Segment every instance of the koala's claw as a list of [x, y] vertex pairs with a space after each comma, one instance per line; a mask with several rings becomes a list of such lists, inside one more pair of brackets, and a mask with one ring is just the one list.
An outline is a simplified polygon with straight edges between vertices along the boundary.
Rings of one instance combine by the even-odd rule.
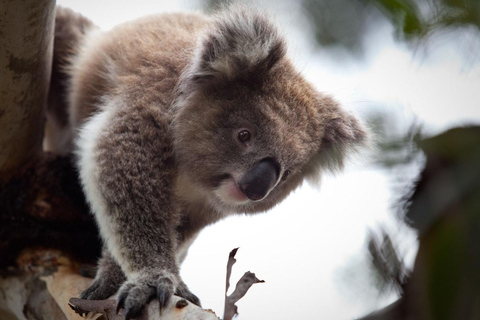
[[107, 299], [115, 294], [123, 283], [125, 282], [126, 278], [120, 267], [113, 259], [108, 252], [104, 251], [103, 256], [101, 260], [98, 268], [96, 277], [92, 284], [86, 290], [81, 293], [80, 298], [87, 300], [103, 300]]
[[80, 299], [89, 300], [96, 300], [89, 297], [93, 296], [100, 286], [99, 282], [95, 281], [89, 287], [80, 294]]
[[155, 296], [155, 288], [145, 282], [141, 281], [138, 283], [132, 282], [127, 282], [120, 288], [117, 299], [116, 312], [118, 313], [121, 309], [125, 309], [125, 320], [133, 319], [141, 315], [145, 305], [147, 305]]
[[99, 280], [95, 280], [90, 287], [85, 290], [81, 293], [80, 298], [86, 300], [102, 300], [106, 299], [115, 294], [120, 286], [114, 283], [110, 283], [107, 281]]
[[164, 308], [167, 304], [171, 296], [168, 292], [162, 291], [161, 290], [158, 294], [159, 306], [160, 310]]
[[174, 290], [174, 285], [171, 279], [167, 278], [160, 278], [158, 282], [157, 291], [157, 296], [159, 303], [159, 309], [162, 310], [167, 304], [173, 294]]
[[158, 299], [160, 312], [166, 307], [174, 293], [179, 296], [197, 305], [201, 305], [199, 299], [192, 293], [188, 289], [181, 279], [171, 274], [165, 273], [160, 276], [155, 278], [151, 275], [125, 282], [120, 289], [117, 296], [116, 312], [118, 313], [121, 309], [125, 309], [125, 320], [129, 320], [138, 317], [142, 312], [144, 308], [150, 301], [156, 297]]
[[124, 308], [125, 300], [129, 292], [125, 291], [118, 295], [117, 300], [116, 309], [116, 313], [118, 316], [119, 311]]
[[198, 297], [191, 292], [183, 282], [181, 282], [177, 288], [177, 289], [174, 294], [185, 299], [200, 307], [201, 307], [201, 303]]

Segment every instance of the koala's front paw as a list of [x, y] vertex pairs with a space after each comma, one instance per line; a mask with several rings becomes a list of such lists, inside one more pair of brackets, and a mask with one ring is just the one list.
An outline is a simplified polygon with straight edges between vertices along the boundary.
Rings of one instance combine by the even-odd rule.
[[199, 299], [192, 293], [188, 289], [181, 279], [173, 273], [163, 272], [152, 274], [152, 273], [142, 275], [132, 280], [125, 282], [121, 287], [118, 293], [117, 300], [117, 314], [120, 309], [125, 309], [125, 319], [127, 320], [138, 317], [147, 304], [156, 297], [159, 302], [159, 306], [160, 310], [164, 308], [174, 293], [188, 300], [197, 305], [201, 305]]
[[122, 284], [126, 281], [126, 277], [120, 267], [113, 259], [109, 254], [104, 252], [104, 255], [100, 261], [95, 279], [89, 288], [82, 292], [80, 296], [81, 299], [92, 300], [102, 300], [107, 299], [116, 293]]
[[104, 300], [115, 294], [120, 287], [121, 283], [114, 282], [104, 278], [100, 278], [93, 281], [91, 286], [81, 293], [80, 298], [87, 300]]

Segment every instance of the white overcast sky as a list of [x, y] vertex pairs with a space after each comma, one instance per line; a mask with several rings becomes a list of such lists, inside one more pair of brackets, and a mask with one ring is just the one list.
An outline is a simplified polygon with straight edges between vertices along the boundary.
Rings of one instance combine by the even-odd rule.
[[[274, 319], [353, 319], [384, 305], [395, 297], [376, 299], [376, 292], [368, 285], [368, 277], [361, 275], [351, 276], [353, 269], [361, 270], [365, 263], [364, 242], [368, 229], [383, 224], [401, 240], [401, 249], [411, 265], [416, 250], [415, 235], [397, 226], [394, 221], [391, 207], [396, 198], [392, 193], [392, 175], [367, 165], [351, 164], [343, 174], [323, 177], [320, 187], [304, 186], [269, 213], [249, 217], [239, 216], [229, 218], [205, 229], [192, 247], [182, 269], [182, 276], [192, 291], [200, 297], [204, 308], [213, 309], [219, 316], [223, 315], [225, 267], [229, 251], [240, 246], [231, 282], [235, 284], [244, 272], [251, 271], [267, 282], [255, 285], [239, 303], [239, 320]], [[480, 64], [465, 60], [454, 44], [444, 43], [433, 48], [428, 55], [413, 51], [393, 39], [393, 28], [387, 25], [377, 28], [370, 34], [364, 60], [335, 60], [324, 51], [315, 50], [305, 35], [306, 19], [300, 7], [292, 1], [269, 1], [258, 4], [276, 14], [288, 37], [290, 54], [304, 75], [320, 90], [331, 94], [347, 108], [363, 117], [382, 109], [397, 114], [399, 127], [407, 126], [414, 118], [423, 125], [427, 133], [433, 134], [459, 124], [480, 123]], [[118, 23], [148, 14], [172, 11], [197, 10], [199, 1], [105, 0], [57, 0], [58, 5], [69, 7], [85, 15], [106, 31]]]

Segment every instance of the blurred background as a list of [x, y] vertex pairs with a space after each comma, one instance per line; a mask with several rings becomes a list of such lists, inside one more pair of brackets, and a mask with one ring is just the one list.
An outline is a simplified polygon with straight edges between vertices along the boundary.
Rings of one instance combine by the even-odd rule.
[[[343, 174], [322, 176], [320, 185], [304, 185], [284, 202], [266, 214], [232, 217], [205, 229], [191, 248], [182, 269], [183, 279], [202, 301], [203, 307], [212, 309], [220, 316], [223, 312], [226, 262], [231, 249], [239, 247], [231, 281], [235, 283], [248, 269], [267, 282], [254, 285], [239, 303], [239, 319], [357, 319], [480, 319], [480, 169], [480, 82], [480, 0], [264, 0], [247, 3], [272, 13], [289, 41], [289, 55], [303, 75], [321, 91], [332, 95], [347, 109], [362, 118], [374, 131], [376, 138], [376, 152], [367, 152], [352, 160]], [[211, 11], [227, 1], [174, 0], [96, 1], [57, 0], [57, 4], [77, 10], [106, 31], [118, 23], [148, 14], [176, 11]], [[368, 315], [387, 306], [386, 310]]]

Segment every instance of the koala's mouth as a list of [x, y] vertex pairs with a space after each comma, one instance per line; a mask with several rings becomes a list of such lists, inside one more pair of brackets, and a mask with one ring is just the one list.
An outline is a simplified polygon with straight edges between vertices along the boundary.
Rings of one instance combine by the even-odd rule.
[[233, 178], [225, 181], [225, 182], [222, 186], [223, 190], [224, 188], [224, 193], [228, 199], [235, 203], [242, 203], [246, 202], [250, 200], [245, 193], [241, 191], [235, 180]]
[[222, 174], [217, 176], [213, 181], [216, 196], [226, 203], [235, 204], [242, 204], [251, 201], [260, 201], [266, 198], [273, 189], [278, 181], [279, 173], [279, 167], [277, 163], [270, 158], [266, 158], [252, 165], [250, 169], [240, 175], [230, 174]]
[[214, 189], [214, 193], [219, 200], [226, 204], [233, 205], [239, 205], [244, 204], [250, 201], [246, 194], [241, 191], [234, 177], [228, 174], [223, 177], [222, 179], [218, 178], [217, 186]]

